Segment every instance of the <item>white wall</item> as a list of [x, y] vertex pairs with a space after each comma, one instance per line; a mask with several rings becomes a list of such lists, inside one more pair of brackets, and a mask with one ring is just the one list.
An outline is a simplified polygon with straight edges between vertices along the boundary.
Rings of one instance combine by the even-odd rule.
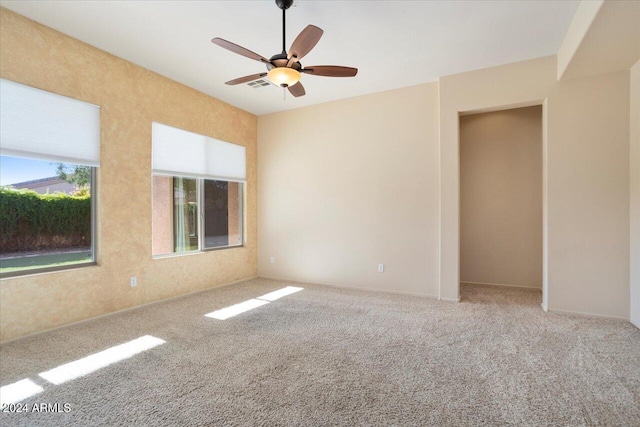
[[630, 164], [631, 171], [630, 190], [630, 229], [631, 243], [630, 247], [631, 253], [630, 273], [631, 297], [630, 319], [633, 324], [640, 328], [640, 60], [631, 68], [630, 101], [630, 115], [631, 119], [630, 128], [630, 139], [631, 143]]
[[[544, 205], [543, 226], [547, 229], [546, 254], [547, 305], [550, 310], [629, 318], [629, 71], [557, 82], [555, 56], [444, 77], [436, 84], [428, 84], [259, 117], [258, 126], [259, 185], [258, 189], [259, 275], [329, 284], [432, 295], [449, 301], [459, 298], [459, 113], [544, 103], [543, 115]], [[375, 272], [378, 262], [387, 265], [384, 273]]]
[[546, 217], [542, 221], [547, 230], [546, 248], [548, 259], [542, 282], [547, 281], [547, 305], [550, 310], [594, 314], [629, 319], [629, 305], [629, 72], [625, 71], [557, 82], [554, 56], [445, 77], [440, 82], [441, 204], [441, 294], [447, 299], [457, 299], [459, 290], [459, 112], [472, 111], [544, 101], [546, 106], [543, 119], [547, 134], [543, 144], [546, 167], [544, 188]]
[[[437, 84], [433, 83], [263, 116], [258, 118], [259, 198], [259, 258], [258, 267], [260, 276], [436, 296], [438, 291], [438, 174]], [[385, 265], [384, 273], [376, 272], [379, 262]], [[275, 263], [269, 263], [273, 255]]]
[[[517, 106], [534, 105], [544, 102], [550, 90], [557, 83], [555, 57], [547, 57], [534, 60], [510, 64], [441, 78], [439, 84], [440, 162], [440, 194], [441, 224], [440, 255], [440, 294], [443, 299], [452, 300], [459, 300], [459, 252], [459, 220], [459, 113], [512, 108]], [[548, 109], [543, 109], [543, 130], [546, 126]], [[546, 136], [543, 132], [543, 155], [546, 156]], [[546, 227], [546, 219], [543, 215], [543, 227]], [[543, 240], [543, 252], [546, 247]], [[543, 169], [543, 180], [546, 179]], [[543, 288], [545, 278], [543, 273]]]
[[578, 52], [583, 41], [604, 3], [604, 0], [592, 0], [590, 1], [581, 1], [577, 9], [563, 41], [557, 53], [557, 74], [558, 80], [561, 80], [577, 52]]
[[629, 84], [629, 70], [596, 76], [563, 81], [550, 91], [548, 102], [549, 108], [549, 178], [549, 309], [602, 315], [629, 319]]
[[542, 289], [542, 105], [529, 107], [461, 116], [460, 120], [461, 244], [461, 282], [495, 284]]
[[640, 1], [602, 0], [585, 0], [580, 2], [564, 40], [558, 51], [558, 80], [564, 80], [579, 77], [595, 76], [618, 71], [626, 71], [630, 69], [640, 56]]

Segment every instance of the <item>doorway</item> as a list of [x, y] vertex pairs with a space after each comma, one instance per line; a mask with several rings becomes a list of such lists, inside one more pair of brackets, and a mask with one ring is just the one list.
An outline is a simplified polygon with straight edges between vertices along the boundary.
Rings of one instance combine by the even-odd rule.
[[543, 284], [543, 108], [541, 104], [527, 107], [464, 115], [460, 116], [460, 284], [503, 286], [542, 290]]

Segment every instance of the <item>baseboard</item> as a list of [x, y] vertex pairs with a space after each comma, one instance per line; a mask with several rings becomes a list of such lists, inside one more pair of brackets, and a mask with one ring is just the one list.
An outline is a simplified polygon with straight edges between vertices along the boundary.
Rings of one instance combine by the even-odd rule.
[[530, 289], [535, 290], [542, 291], [542, 287], [533, 287], [516, 285], [491, 283], [479, 282], [461, 281], [460, 284], [482, 285], [491, 286], [505, 287], [509, 287], [523, 289]]
[[640, 319], [636, 321], [635, 321], [631, 319], [630, 318], [630, 323], [636, 327], [636, 328], [640, 329]]
[[25, 335], [0, 342], [0, 345], [2, 345], [15, 341], [33, 337], [42, 334], [89, 322], [138, 309], [151, 306], [162, 303], [180, 299], [195, 295], [216, 289], [230, 286], [258, 278], [256, 275], [248, 278], [226, 283], [208, 288], [187, 293], [167, 298], [154, 301], [104, 314], [73, 322]]
[[593, 317], [605, 319], [615, 320], [619, 321], [630, 322], [630, 319], [622, 317], [616, 316], [598, 314], [594, 313], [574, 311], [564, 310], [552, 309], [547, 310], [552, 313], [558, 314], [562, 314], [575, 315], [586, 317]]
[[270, 280], [274, 280], [302, 284], [318, 285], [323, 286], [328, 286], [336, 288], [347, 289], [370, 292], [378, 292], [390, 294], [394, 294], [412, 296], [423, 297], [433, 299], [439, 299], [437, 295], [426, 294], [410, 292], [384, 289], [375, 289], [338, 284], [327, 282], [313, 282], [273, 276], [259, 276], [258, 278]]
[[454, 298], [456, 299], [450, 298], [438, 298], [439, 301], [450, 302], [454, 302], [459, 303], [461, 301], [460, 298]]
[[542, 308], [544, 312], [548, 312], [549, 310], [548, 311], [548, 307], [545, 303], [541, 303], [541, 308]]

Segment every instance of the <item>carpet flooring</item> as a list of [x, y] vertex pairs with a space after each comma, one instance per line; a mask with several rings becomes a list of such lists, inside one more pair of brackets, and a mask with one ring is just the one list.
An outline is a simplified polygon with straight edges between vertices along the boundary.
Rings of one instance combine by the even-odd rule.
[[[43, 389], [40, 393], [19, 402], [31, 412], [0, 413], [1, 426], [474, 426], [640, 426], [640, 331], [627, 322], [542, 312], [539, 304], [542, 295], [538, 291], [465, 284], [461, 303], [440, 302], [432, 299], [257, 279], [63, 328], [0, 346], [0, 385], [5, 386], [27, 379]], [[77, 378], [57, 383], [42, 373], [145, 336], [162, 343], [82, 376], [78, 365], [71, 365]], [[222, 321], [204, 315], [288, 286], [299, 286], [302, 290]], [[50, 412], [32, 412], [43, 402]]]

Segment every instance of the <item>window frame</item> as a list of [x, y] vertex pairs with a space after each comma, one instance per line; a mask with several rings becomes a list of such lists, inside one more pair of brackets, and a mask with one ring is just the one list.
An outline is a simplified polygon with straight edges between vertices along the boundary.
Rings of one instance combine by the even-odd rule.
[[17, 277], [54, 272], [70, 270], [98, 265], [97, 260], [97, 246], [96, 242], [97, 234], [97, 174], [97, 166], [89, 166], [91, 169], [90, 205], [91, 215], [91, 260], [65, 265], [34, 268], [7, 272], [0, 272], [0, 279]]
[[[169, 258], [199, 254], [215, 251], [241, 248], [245, 246], [245, 215], [244, 211], [245, 203], [245, 188], [246, 182], [240, 181], [232, 181], [228, 180], [198, 177], [177, 174], [173, 175], [152, 172], [151, 176], [152, 194], [153, 196], [153, 176], [163, 176], [173, 178], [194, 179], [196, 182], [196, 200], [198, 213], [197, 220], [198, 248], [193, 250], [183, 251], [176, 251], [160, 254], [153, 254], [153, 238], [154, 232], [152, 223], [152, 231], [151, 235], [152, 245], [152, 259], [158, 259]], [[205, 189], [204, 183], [206, 180], [211, 181], [220, 181], [238, 183], [238, 214], [239, 228], [238, 226], [240, 244], [205, 248], [205, 220], [204, 195]], [[153, 197], [152, 199], [152, 218], [153, 216]]]

